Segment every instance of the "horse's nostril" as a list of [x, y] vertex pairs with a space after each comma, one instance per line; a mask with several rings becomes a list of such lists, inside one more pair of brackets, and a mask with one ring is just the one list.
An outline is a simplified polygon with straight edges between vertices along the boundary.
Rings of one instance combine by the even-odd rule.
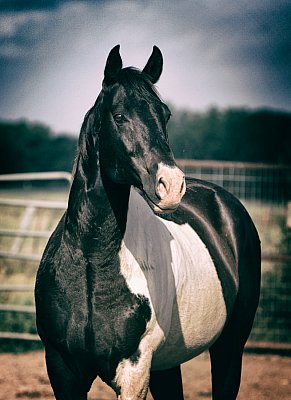
[[185, 177], [183, 177], [182, 186], [181, 184], [180, 193], [181, 193], [185, 190], [186, 182], [185, 181]]
[[159, 199], [164, 199], [167, 195], [169, 190], [169, 186], [170, 186], [168, 182], [164, 177], [160, 177], [158, 181], [156, 193]]

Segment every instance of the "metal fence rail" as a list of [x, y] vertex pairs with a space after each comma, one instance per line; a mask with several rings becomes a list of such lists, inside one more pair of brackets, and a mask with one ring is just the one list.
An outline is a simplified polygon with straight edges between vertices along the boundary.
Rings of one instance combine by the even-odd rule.
[[36, 200], [0, 199], [0, 207], [22, 207], [24, 210], [20, 225], [18, 229], [0, 229], [0, 236], [11, 237], [16, 237], [9, 251], [0, 251], [0, 258], [5, 258], [32, 261], [40, 261], [42, 255], [28, 254], [21, 253], [21, 245], [23, 242], [23, 238], [49, 238], [52, 232], [51, 230], [41, 230], [35, 231], [28, 228], [32, 220], [37, 209], [43, 209], [62, 210], [66, 209], [67, 202], [58, 201]]
[[4, 174], [0, 175], [0, 182], [14, 182], [35, 181], [48, 181], [63, 180], [69, 182], [71, 181], [71, 174], [67, 172], [63, 171], [57, 171], [55, 172], [42, 172], [26, 173]]

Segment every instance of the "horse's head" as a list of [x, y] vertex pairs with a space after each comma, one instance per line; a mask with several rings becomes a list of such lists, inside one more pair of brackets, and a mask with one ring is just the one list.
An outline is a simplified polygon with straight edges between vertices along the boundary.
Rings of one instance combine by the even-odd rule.
[[163, 62], [162, 55], [159, 49], [155, 47], [143, 71], [132, 68], [122, 68], [122, 62], [119, 52], [119, 46], [115, 46], [111, 51], [108, 57], [104, 73], [101, 121], [99, 133], [99, 144], [101, 173], [114, 182], [133, 185], [141, 190], [143, 195], [153, 210], [158, 213], [169, 213], [177, 208], [185, 192], [185, 180], [183, 172], [177, 167], [171, 150], [169, 146], [166, 128], [167, 123], [171, 114], [169, 108], [162, 102], [153, 86], [158, 80], [162, 71]]

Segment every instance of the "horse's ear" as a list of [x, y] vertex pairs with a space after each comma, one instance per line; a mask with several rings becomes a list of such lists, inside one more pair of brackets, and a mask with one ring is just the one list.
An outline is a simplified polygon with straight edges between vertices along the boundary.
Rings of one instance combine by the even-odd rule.
[[155, 84], [159, 79], [162, 72], [163, 66], [163, 59], [162, 54], [160, 50], [157, 46], [154, 46], [153, 49], [152, 53], [146, 65], [143, 70], [144, 73], [147, 74], [153, 84]]
[[108, 86], [109, 85], [115, 82], [118, 74], [122, 67], [122, 60], [119, 52], [120, 48], [120, 45], [116, 45], [110, 52], [108, 56], [104, 72], [104, 79], [103, 83]]

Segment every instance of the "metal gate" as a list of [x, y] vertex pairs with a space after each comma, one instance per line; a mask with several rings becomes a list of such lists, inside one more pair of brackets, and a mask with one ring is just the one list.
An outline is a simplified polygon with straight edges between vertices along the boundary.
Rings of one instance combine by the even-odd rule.
[[[1, 216], [2, 217], [0, 229], [0, 296], [0, 312], [13, 313], [22, 313], [35, 314], [35, 309], [34, 305], [10, 304], [11, 293], [33, 293], [34, 283], [26, 284], [1, 282], [2, 275], [1, 272], [5, 275], [5, 269], [11, 268], [22, 263], [32, 263], [35, 272], [45, 245], [56, 225], [58, 218], [53, 216], [57, 211], [57, 214], [61, 213], [66, 209], [67, 201], [48, 199], [15, 198], [15, 192], [13, 198], [10, 198], [2, 195], [0, 198]], [[47, 173], [35, 173], [4, 175], [0, 176], [0, 183], [9, 184], [13, 182], [21, 182], [26, 184], [33, 182], [64, 181], [68, 191], [71, 175], [66, 172], [51, 172]], [[39, 340], [38, 334], [6, 331], [0, 331], [0, 338], [5, 339]], [[6, 190], [4, 194], [9, 194], [10, 190]], [[22, 191], [17, 191], [18, 197]]]

